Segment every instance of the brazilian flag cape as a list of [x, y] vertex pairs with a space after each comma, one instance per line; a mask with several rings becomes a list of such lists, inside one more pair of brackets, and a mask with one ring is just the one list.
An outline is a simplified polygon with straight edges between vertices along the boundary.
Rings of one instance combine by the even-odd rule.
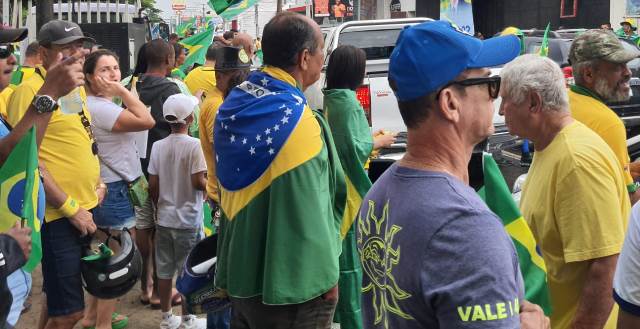
[[308, 301], [324, 293], [337, 284], [339, 273], [338, 259], [341, 252], [340, 225], [343, 214], [346, 195], [344, 176], [331, 135], [322, 117], [312, 112], [296, 82], [289, 74], [279, 68], [267, 67], [263, 71], [250, 74], [248, 80], [232, 90], [219, 109], [214, 125], [214, 142], [216, 154], [216, 170], [220, 185], [221, 205], [220, 237], [218, 243], [216, 286], [227, 291], [230, 296], [240, 298], [262, 296], [263, 303], [270, 305], [296, 304]]
[[344, 239], [342, 247], [343, 251], [340, 257], [340, 263], [339, 302], [335, 313], [334, 322], [340, 323], [342, 329], [362, 329], [361, 297], [362, 271], [356, 245], [355, 229], [353, 223], [358, 213], [362, 200], [372, 185], [364, 168], [373, 147], [373, 140], [364, 111], [356, 97], [355, 91], [347, 89], [324, 90], [324, 114], [330, 127], [344, 173], [347, 186], [347, 200], [341, 226], [341, 235]]
[[544, 311], [545, 315], [550, 315], [552, 311], [548, 289], [546, 265], [540, 253], [534, 237], [528, 225], [522, 216], [519, 209], [514, 200], [496, 162], [491, 155], [484, 153], [483, 158], [483, 172], [485, 185], [480, 189], [479, 193], [489, 207], [501, 220], [513, 242], [518, 255], [519, 263], [525, 286], [525, 299], [540, 306]]

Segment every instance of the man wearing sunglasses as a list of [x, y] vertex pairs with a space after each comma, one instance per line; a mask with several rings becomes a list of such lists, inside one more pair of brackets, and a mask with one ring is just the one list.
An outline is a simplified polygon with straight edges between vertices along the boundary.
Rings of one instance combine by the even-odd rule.
[[[45, 328], [72, 328], [81, 317], [84, 306], [84, 294], [81, 278], [81, 237], [94, 232], [96, 228], [90, 210], [96, 206], [106, 190], [105, 185], [101, 183], [98, 160], [95, 154], [96, 149], [89, 123], [90, 115], [86, 105], [84, 90], [81, 86], [77, 92], [82, 105], [76, 113], [72, 113], [61, 103], [61, 110], [53, 112], [50, 122], [46, 130], [39, 155], [40, 163], [46, 168], [44, 186], [47, 196], [47, 205], [45, 211], [45, 222], [41, 232], [43, 254], [42, 268], [48, 318]], [[83, 64], [85, 55], [89, 52], [85, 48], [94, 41], [85, 37], [77, 24], [69, 22], [55, 20], [44, 24], [37, 35], [43, 64], [36, 68], [36, 73], [17, 87], [9, 102], [8, 109], [8, 122], [15, 125], [25, 114], [30, 105], [35, 102], [37, 108], [42, 112], [52, 111], [51, 105], [56, 106], [56, 100], [42, 94], [38, 91], [49, 76], [48, 72], [56, 62], [63, 58], [76, 57], [78, 64]], [[79, 72], [74, 75], [74, 79], [83, 79], [83, 74]]]
[[401, 160], [389, 168], [375, 183], [363, 201], [358, 222], [358, 246], [363, 267], [363, 322], [365, 328], [517, 328], [548, 328], [548, 321], [539, 307], [524, 301], [524, 289], [516, 251], [500, 220], [468, 185], [469, 176], [467, 168], [474, 146], [493, 133], [493, 101], [499, 94], [500, 78], [490, 76], [489, 67], [509, 62], [519, 54], [520, 44], [516, 36], [498, 37], [483, 41], [458, 31], [446, 21], [435, 21], [407, 27], [401, 32], [390, 59], [389, 80], [397, 98], [400, 112], [408, 130], [407, 152]]
[[[1, 231], [5, 231], [0, 236], [0, 328], [6, 324], [9, 328], [15, 325], [21, 312], [23, 303], [30, 289], [30, 274], [19, 269], [24, 264], [29, 253], [30, 245], [30, 230], [26, 228], [21, 228], [16, 216], [5, 216], [0, 221]], [[21, 120], [12, 129], [8, 123], [0, 118], [0, 166], [2, 165], [17, 143], [32, 126], [36, 126], [38, 146], [42, 140], [43, 134], [52, 115], [52, 111], [42, 111], [43, 107], [38, 107], [32, 103]], [[81, 56], [73, 56], [63, 62], [59, 57], [53, 64], [51, 70], [52, 75], [44, 83], [37, 93], [40, 95], [46, 95], [55, 101], [76, 87], [83, 84], [82, 65], [78, 60]], [[24, 39], [27, 35], [27, 29], [15, 29], [0, 27], [0, 91], [8, 88], [16, 62], [11, 44]], [[12, 209], [17, 206], [9, 202], [8, 206]], [[45, 197], [41, 190], [40, 197]], [[6, 227], [12, 227], [7, 232]]]
[[501, 92], [502, 101], [500, 111], [511, 134], [532, 140], [537, 148], [522, 192], [521, 207], [523, 217], [528, 221], [534, 236], [539, 245], [548, 270], [548, 283], [553, 311], [551, 318], [553, 328], [614, 328], [617, 310], [613, 310], [612, 284], [615, 267], [623, 242], [630, 209], [629, 197], [624, 182], [624, 172], [615, 155], [606, 142], [587, 126], [573, 118], [569, 109], [570, 99], [567, 94], [563, 73], [556, 63], [549, 59], [533, 55], [523, 55], [505, 66], [501, 72], [504, 87]]

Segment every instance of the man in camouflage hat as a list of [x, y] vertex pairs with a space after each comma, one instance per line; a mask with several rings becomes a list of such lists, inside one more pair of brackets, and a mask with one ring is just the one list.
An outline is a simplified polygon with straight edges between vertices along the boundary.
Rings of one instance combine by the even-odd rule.
[[[575, 85], [570, 86], [569, 97], [572, 116], [589, 127], [605, 141], [615, 153], [625, 173], [625, 180], [632, 204], [640, 198], [640, 193], [632, 177], [631, 172], [640, 170], [640, 163], [631, 164], [627, 149], [626, 141], [627, 137], [625, 127], [621, 119], [605, 104], [606, 102], [625, 101], [630, 98], [630, 81], [631, 73], [626, 64], [640, 55], [639, 51], [626, 49], [614, 34], [608, 31], [594, 29], [585, 32], [575, 39], [571, 47], [569, 57], [573, 70]], [[633, 167], [638, 167], [635, 171]]]

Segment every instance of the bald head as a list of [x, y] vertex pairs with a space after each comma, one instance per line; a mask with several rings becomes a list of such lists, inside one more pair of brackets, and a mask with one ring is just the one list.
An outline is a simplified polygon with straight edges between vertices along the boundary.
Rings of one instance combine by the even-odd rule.
[[251, 36], [245, 33], [237, 33], [235, 37], [232, 40], [232, 46], [237, 47], [242, 47], [246, 53], [247, 55], [251, 56], [253, 53], [252, 49], [253, 45], [252, 39]]

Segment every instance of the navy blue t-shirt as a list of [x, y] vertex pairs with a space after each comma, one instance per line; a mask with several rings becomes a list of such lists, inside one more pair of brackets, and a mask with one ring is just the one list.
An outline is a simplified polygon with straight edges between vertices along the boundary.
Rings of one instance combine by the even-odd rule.
[[473, 189], [452, 176], [442, 173], [405, 168], [396, 164], [389, 168], [375, 183], [363, 201], [358, 222], [357, 236], [363, 271], [363, 289], [362, 302], [364, 328], [519, 328], [519, 305], [523, 300], [524, 288], [515, 248], [498, 217], [490, 211]]

